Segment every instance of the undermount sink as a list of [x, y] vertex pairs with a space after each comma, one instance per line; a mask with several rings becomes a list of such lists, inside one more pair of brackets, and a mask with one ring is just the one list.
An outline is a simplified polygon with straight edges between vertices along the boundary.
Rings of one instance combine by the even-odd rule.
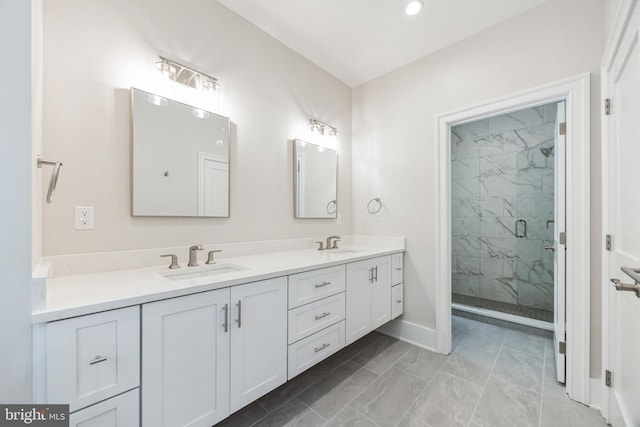
[[178, 270], [165, 271], [160, 273], [163, 276], [169, 280], [174, 281], [199, 278], [241, 271], [249, 269], [248, 268], [233, 264], [217, 264], [212, 266], [196, 267], [192, 268], [188, 267]]

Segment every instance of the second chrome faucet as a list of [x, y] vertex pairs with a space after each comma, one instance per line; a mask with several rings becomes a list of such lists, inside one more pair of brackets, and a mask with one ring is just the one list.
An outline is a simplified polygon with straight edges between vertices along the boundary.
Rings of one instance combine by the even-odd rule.
[[330, 236], [326, 238], [326, 243], [324, 246], [322, 241], [315, 242], [319, 244], [318, 250], [323, 250], [338, 249], [337, 243], [340, 241], [341, 237], [339, 236]]

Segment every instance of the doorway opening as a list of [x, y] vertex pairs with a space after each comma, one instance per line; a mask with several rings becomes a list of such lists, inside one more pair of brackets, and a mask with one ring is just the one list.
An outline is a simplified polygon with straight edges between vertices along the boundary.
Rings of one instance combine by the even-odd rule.
[[[590, 404], [590, 381], [589, 377], [590, 359], [590, 289], [586, 284], [590, 283], [589, 173], [589, 73], [570, 78], [440, 115], [436, 117], [438, 155], [435, 160], [438, 184], [436, 234], [436, 351], [447, 354], [451, 352], [452, 282], [453, 273], [452, 258], [452, 214], [451, 197], [452, 193], [451, 166], [452, 128], [468, 123], [545, 105], [564, 101], [566, 116], [565, 136], [566, 150], [565, 197], [557, 197], [566, 202], [564, 231], [554, 217], [554, 228], [564, 232], [564, 236], [554, 236], [554, 247], [556, 254], [561, 245], [565, 250], [566, 268], [565, 274], [566, 296], [563, 302], [555, 298], [554, 311], [554, 354], [560, 363], [566, 358], [566, 391], [571, 399], [586, 404]], [[545, 153], [557, 160], [561, 152], [548, 146], [540, 146], [546, 150], [538, 152], [544, 159]], [[565, 307], [565, 316], [557, 316], [557, 306]], [[521, 234], [525, 225], [520, 221], [517, 232]], [[559, 212], [554, 205], [554, 216]], [[515, 220], [512, 226], [515, 233]]]
[[[496, 116], [481, 119], [451, 127], [451, 255], [452, 275], [451, 280], [453, 309], [549, 330], [554, 330], [554, 305], [557, 289], [564, 289], [564, 271], [556, 272], [557, 257], [565, 255], [562, 246], [556, 255], [555, 236], [564, 230], [564, 163], [563, 132], [558, 130], [564, 125], [565, 105], [563, 101], [544, 104]], [[564, 316], [564, 307], [560, 307], [559, 315]]]

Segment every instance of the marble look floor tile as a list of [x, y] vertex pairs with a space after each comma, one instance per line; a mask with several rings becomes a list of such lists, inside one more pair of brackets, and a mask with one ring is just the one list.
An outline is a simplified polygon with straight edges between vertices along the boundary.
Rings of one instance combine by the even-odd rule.
[[417, 396], [423, 391], [427, 384], [427, 382], [396, 368], [392, 368], [387, 371], [364, 390], [351, 404], [356, 410], [381, 426], [386, 427], [394, 427], [408, 410]]
[[267, 415], [268, 413], [257, 401], [236, 412], [218, 424], [216, 424], [216, 427], [250, 426]]
[[331, 369], [334, 369], [341, 365], [352, 358], [367, 347], [385, 337], [384, 335], [376, 332], [372, 332], [346, 347], [323, 361], [322, 364], [323, 364]]
[[429, 382], [447, 360], [447, 355], [437, 353], [417, 347], [412, 347], [394, 366], [420, 378]]
[[505, 346], [530, 354], [537, 357], [544, 357], [545, 351], [545, 338], [541, 336], [514, 330], [509, 330], [504, 343]]
[[465, 338], [462, 344], [485, 352], [497, 354], [500, 350], [507, 334], [507, 329], [497, 326], [489, 324], [478, 324], [471, 333], [466, 334]]
[[256, 427], [320, 427], [325, 424], [325, 420], [300, 400], [296, 398], [294, 398], [281, 407], [264, 418], [254, 425]]
[[383, 337], [383, 338], [368, 346], [362, 351], [352, 358], [352, 361], [377, 374], [381, 374], [402, 357], [411, 347], [408, 343], [389, 337]]
[[323, 364], [318, 364], [282, 385], [266, 395], [259, 399], [259, 403], [268, 411], [273, 411], [309, 387], [327, 376], [331, 369]]
[[512, 383], [519, 386], [541, 393], [542, 391], [542, 383], [544, 363], [544, 359], [540, 357], [536, 357], [520, 351], [504, 346], [501, 351], [496, 362], [492, 375], [498, 378]]
[[448, 374], [440, 372], [416, 401], [399, 425], [404, 426], [467, 426], [472, 416], [475, 407], [482, 393], [482, 387], [472, 384]]
[[464, 342], [448, 357], [442, 367], [442, 371], [468, 381], [479, 386], [483, 386], [486, 382], [488, 378], [498, 354], [497, 352], [486, 352]]
[[538, 393], [492, 377], [489, 380], [473, 417], [473, 421], [482, 427], [511, 427], [515, 426], [530, 427], [537, 427], [540, 413], [541, 395]]
[[350, 361], [348, 361], [334, 370], [322, 380], [301, 393], [298, 398], [308, 405], [326, 419], [330, 419], [344, 408], [361, 392], [379, 376], [369, 371]]
[[349, 406], [344, 409], [333, 418], [325, 427], [380, 427], [376, 423], [369, 419], [359, 412], [353, 408]]
[[603, 427], [607, 425], [600, 412], [596, 410], [569, 399], [564, 392], [565, 388], [556, 383], [547, 384], [545, 379], [545, 386], [543, 394], [540, 427], [553, 427], [557, 426], [570, 427]]

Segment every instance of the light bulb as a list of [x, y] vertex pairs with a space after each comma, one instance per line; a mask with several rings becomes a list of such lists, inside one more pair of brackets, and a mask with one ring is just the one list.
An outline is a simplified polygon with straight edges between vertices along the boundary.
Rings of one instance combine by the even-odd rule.
[[411, 16], [418, 14], [423, 8], [424, 4], [421, 0], [411, 0], [406, 6], [405, 11], [406, 15]]
[[169, 61], [161, 57], [160, 61], [156, 62], [156, 66], [159, 71], [168, 78], [174, 80], [175, 80], [176, 68], [168, 62]]

